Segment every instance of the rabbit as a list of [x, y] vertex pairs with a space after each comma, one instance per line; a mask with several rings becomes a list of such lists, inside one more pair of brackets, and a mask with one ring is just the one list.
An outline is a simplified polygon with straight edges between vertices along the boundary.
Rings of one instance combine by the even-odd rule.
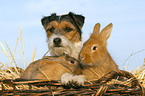
[[79, 55], [79, 59], [81, 63], [79, 64], [82, 64], [83, 68], [82, 72], [84, 76], [85, 76], [87, 80], [99, 79], [100, 78], [106, 74], [112, 71], [119, 71], [118, 65], [116, 65], [116, 64], [112, 58], [107, 50], [106, 46], [107, 44], [107, 40], [110, 36], [112, 29], [113, 24], [111, 23], [107, 26], [99, 33], [100, 29], [100, 25], [98, 22], [94, 27], [94, 28], [93, 32], [88, 40], [84, 43]]
[[[66, 55], [58, 56], [47, 56], [41, 59], [31, 63], [21, 75], [20, 78], [23, 79], [40, 79], [57, 80], [61, 80], [62, 84], [65, 85], [71, 81], [75, 81], [75, 82], [77, 81], [79, 85], [82, 85], [84, 82], [84, 78], [85, 77], [81, 76], [81, 70], [79, 66], [79, 62], [78, 60], [74, 58], [69, 56], [70, 55], [64, 54]], [[78, 77], [77, 79], [75, 78]]]

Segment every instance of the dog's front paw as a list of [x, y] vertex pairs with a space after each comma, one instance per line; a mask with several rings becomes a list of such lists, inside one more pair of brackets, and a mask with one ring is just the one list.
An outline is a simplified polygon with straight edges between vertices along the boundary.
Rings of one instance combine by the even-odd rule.
[[71, 81], [72, 83], [73, 77], [74, 76], [68, 73], [64, 73], [61, 77], [61, 81], [62, 85], [68, 85]]
[[61, 77], [61, 81], [62, 85], [66, 88], [72, 88], [70, 87], [76, 88], [80, 88], [83, 84], [84, 86], [85, 79], [83, 75], [74, 75], [74, 76], [68, 73], [64, 73]]
[[73, 78], [73, 82], [76, 82], [77, 85], [80, 86], [84, 85], [85, 80], [84, 75], [74, 75]]

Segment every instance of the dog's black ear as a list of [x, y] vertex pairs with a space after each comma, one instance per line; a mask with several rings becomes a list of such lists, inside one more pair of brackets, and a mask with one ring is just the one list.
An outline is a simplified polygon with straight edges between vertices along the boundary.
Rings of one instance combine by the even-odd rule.
[[69, 15], [73, 15], [75, 18], [80, 28], [82, 28], [83, 24], [84, 24], [85, 18], [84, 16], [75, 14], [71, 12], [69, 12]]
[[49, 20], [49, 17], [43, 17], [41, 20], [41, 22], [44, 28], [46, 28], [47, 25]]
[[51, 14], [51, 16], [43, 17], [41, 20], [41, 22], [45, 29], [47, 27], [48, 23], [56, 19], [57, 15], [56, 17], [56, 13], [52, 13], [54, 14]]

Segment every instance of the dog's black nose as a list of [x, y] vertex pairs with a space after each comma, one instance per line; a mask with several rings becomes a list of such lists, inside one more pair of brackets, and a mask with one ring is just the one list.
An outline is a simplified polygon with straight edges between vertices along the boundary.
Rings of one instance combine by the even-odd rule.
[[55, 45], [59, 45], [61, 42], [61, 38], [55, 38], [53, 41], [53, 42]]

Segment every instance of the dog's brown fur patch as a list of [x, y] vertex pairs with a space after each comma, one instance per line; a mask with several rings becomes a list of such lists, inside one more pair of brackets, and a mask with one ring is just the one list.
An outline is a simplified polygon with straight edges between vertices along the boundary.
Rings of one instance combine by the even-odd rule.
[[[73, 25], [72, 23], [65, 21], [61, 21], [60, 23], [56, 21], [53, 21], [49, 23], [45, 30], [46, 30], [46, 32], [49, 39], [52, 35], [54, 33], [50, 31], [53, 27], [55, 32], [56, 31], [59, 30], [57, 31], [63, 35], [68, 38], [69, 41], [75, 42], [79, 42], [81, 37], [80, 37], [78, 32], [77, 31], [77, 30]], [[70, 30], [68, 33], [67, 30]]]

